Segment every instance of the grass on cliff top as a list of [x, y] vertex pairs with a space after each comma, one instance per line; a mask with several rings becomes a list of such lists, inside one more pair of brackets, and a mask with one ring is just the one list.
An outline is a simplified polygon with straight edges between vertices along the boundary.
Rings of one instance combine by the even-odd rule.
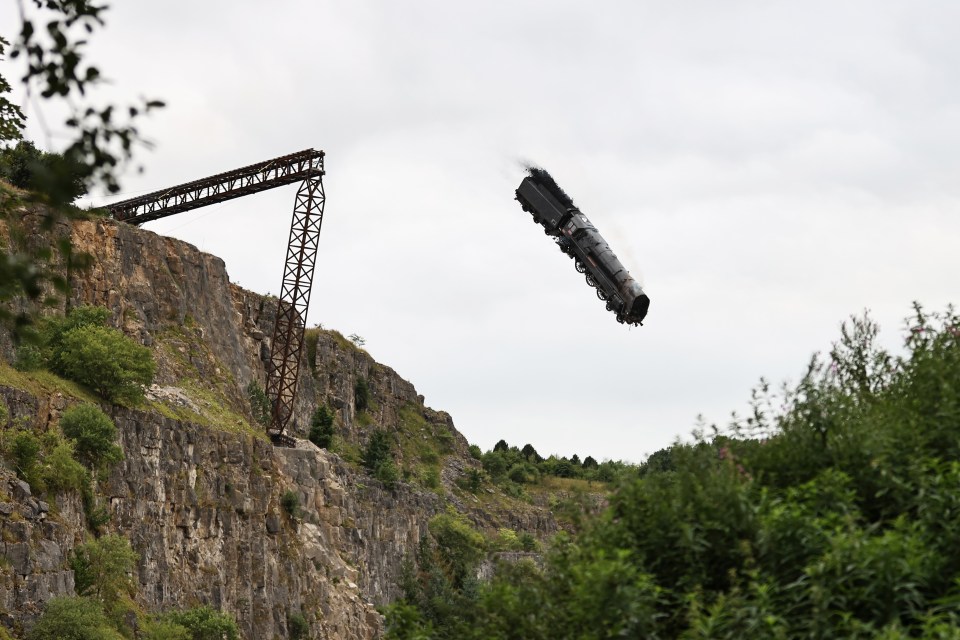
[[59, 393], [83, 401], [98, 404], [102, 402], [93, 393], [76, 383], [62, 378], [51, 372], [45, 370], [19, 371], [5, 362], [0, 361], [0, 384], [28, 392], [35, 396], [44, 396]]
[[318, 329], [318, 330], [328, 334], [332, 337], [339, 347], [345, 350], [364, 354], [368, 356], [370, 355], [366, 350], [356, 345], [346, 337], [336, 330]]
[[536, 482], [525, 486], [530, 493], [540, 493], [549, 494], [566, 492], [606, 494], [612, 490], [612, 484], [596, 480], [588, 480], [580, 478], [567, 478], [545, 475]]
[[409, 403], [400, 408], [398, 428], [396, 433], [405, 472], [408, 477], [418, 479], [429, 488], [435, 489], [442, 458], [443, 447], [435, 433], [435, 426], [428, 422], [418, 407]]
[[201, 411], [199, 413], [185, 406], [168, 404], [155, 400], [147, 402], [150, 407], [165, 417], [184, 422], [189, 422], [221, 431], [250, 436], [267, 441], [268, 437], [263, 428], [253, 426], [241, 415], [229, 409], [217, 394], [200, 386], [198, 382], [190, 380], [182, 380], [179, 386]]
[[[192, 328], [196, 324], [188, 313], [183, 326], [172, 326], [157, 334], [158, 354], [174, 371], [178, 379], [177, 387], [183, 390], [198, 408], [199, 412], [183, 406], [154, 401], [149, 404], [161, 414], [172, 419], [191, 422], [218, 430], [265, 439], [269, 439], [264, 429], [249, 422], [246, 416], [231, 406], [225, 386], [235, 384], [235, 380], [229, 369], [216, 360], [209, 348]], [[204, 375], [193, 360], [205, 360], [211, 368], [219, 369], [220, 375], [216, 378]]]

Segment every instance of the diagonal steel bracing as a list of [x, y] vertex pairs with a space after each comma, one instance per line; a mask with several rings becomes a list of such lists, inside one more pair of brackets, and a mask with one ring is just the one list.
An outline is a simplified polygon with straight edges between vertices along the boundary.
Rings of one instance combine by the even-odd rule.
[[302, 182], [296, 197], [272, 347], [270, 364], [268, 372], [267, 395], [274, 402], [270, 433], [275, 440], [282, 439], [282, 434], [292, 415], [302, 349], [305, 323], [309, 302], [325, 199], [321, 175]]

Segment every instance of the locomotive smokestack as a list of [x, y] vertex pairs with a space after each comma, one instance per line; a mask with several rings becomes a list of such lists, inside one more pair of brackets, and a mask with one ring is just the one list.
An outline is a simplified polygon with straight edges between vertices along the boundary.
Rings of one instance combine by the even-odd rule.
[[568, 208], [576, 208], [573, 201], [556, 182], [552, 176], [543, 168], [531, 165], [526, 167], [529, 176], [535, 181], [547, 188], [554, 196], [558, 200]]

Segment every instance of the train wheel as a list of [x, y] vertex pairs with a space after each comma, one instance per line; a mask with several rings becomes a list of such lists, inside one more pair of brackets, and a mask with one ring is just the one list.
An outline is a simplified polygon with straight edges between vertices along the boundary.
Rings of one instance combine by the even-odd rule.
[[585, 273], [585, 268], [581, 261], [577, 259], [575, 262], [575, 267], [578, 273]]
[[585, 277], [587, 284], [591, 286], [592, 287], [596, 287], [596, 283], [592, 277], [588, 272]]
[[608, 300], [606, 295], [601, 289], [597, 288], [596, 290], [597, 296], [600, 300], [604, 301]]

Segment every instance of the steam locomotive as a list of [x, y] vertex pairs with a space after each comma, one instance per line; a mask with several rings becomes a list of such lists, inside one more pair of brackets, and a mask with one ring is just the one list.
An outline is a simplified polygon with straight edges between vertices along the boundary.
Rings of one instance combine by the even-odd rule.
[[606, 309], [614, 313], [619, 323], [640, 325], [647, 314], [650, 300], [639, 284], [628, 272], [593, 225], [545, 170], [532, 166], [516, 191], [516, 197], [523, 209], [532, 215], [535, 222], [543, 226], [546, 234], [554, 238], [560, 249], [574, 260], [576, 271], [585, 274], [586, 282], [595, 289], [599, 299], [606, 302]]

